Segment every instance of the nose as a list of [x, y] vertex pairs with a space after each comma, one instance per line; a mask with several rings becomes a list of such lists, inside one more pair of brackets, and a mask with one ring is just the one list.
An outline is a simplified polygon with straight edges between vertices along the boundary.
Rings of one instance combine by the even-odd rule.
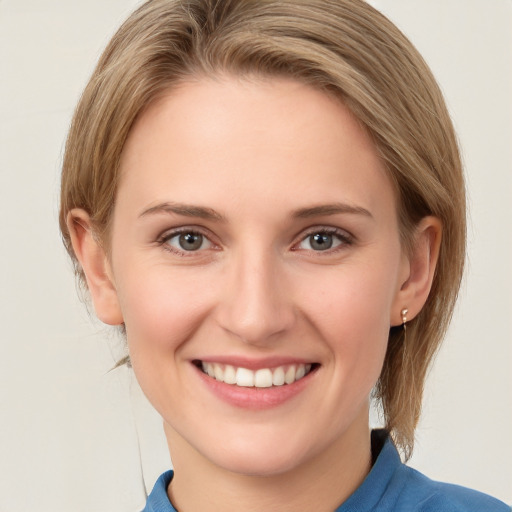
[[231, 261], [227, 273], [222, 299], [217, 309], [217, 319], [222, 328], [246, 343], [254, 345], [262, 345], [271, 342], [290, 329], [295, 321], [295, 315], [291, 291], [287, 285], [282, 263], [277, 255], [273, 255], [270, 251], [257, 254], [253, 252], [249, 255], [240, 254]]

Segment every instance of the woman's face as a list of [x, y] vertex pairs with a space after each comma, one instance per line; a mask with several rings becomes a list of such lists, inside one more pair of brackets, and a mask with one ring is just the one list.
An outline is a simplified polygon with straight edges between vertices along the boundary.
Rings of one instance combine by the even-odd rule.
[[368, 398], [382, 367], [389, 330], [404, 306], [399, 293], [410, 267], [401, 250], [393, 189], [369, 137], [343, 104], [301, 83], [283, 79], [245, 80], [226, 77], [185, 83], [154, 104], [137, 121], [126, 144], [121, 161], [121, 177], [111, 231], [111, 273], [127, 335], [132, 364], [143, 391], [164, 419], [168, 436], [217, 465], [237, 472], [266, 475], [284, 472], [339, 446], [352, 432], [367, 429]]

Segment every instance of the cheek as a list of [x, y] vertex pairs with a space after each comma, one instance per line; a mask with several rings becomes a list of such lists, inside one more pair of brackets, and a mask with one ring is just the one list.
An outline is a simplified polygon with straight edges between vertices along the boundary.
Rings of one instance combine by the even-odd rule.
[[357, 272], [348, 266], [324, 276], [321, 283], [317, 278], [312, 279], [311, 286], [316, 286], [317, 292], [303, 293], [305, 306], [314, 317], [322, 318], [321, 322], [329, 331], [351, 332], [357, 337], [363, 332], [374, 329], [388, 331], [390, 322], [390, 313], [395, 293], [396, 286], [389, 267], [377, 268], [370, 266], [360, 268]]
[[[122, 288], [118, 292], [125, 323], [128, 348], [133, 370], [140, 385], [149, 400], [162, 416], [166, 418], [166, 412], [175, 409], [180, 410], [180, 399], [194, 403], [194, 396], [190, 395], [186, 383], [182, 382], [183, 374], [176, 370], [182, 358], [182, 349], [193, 336], [207, 315], [208, 309], [207, 302], [212, 303], [207, 289], [197, 290], [196, 280], [181, 273], [172, 272], [160, 266], [137, 274], [135, 266], [132, 272], [126, 273]], [[179, 396], [168, 392], [178, 388], [182, 390]]]
[[[380, 373], [387, 346], [390, 324], [390, 313], [393, 302], [395, 286], [390, 267], [374, 265], [360, 268], [357, 272], [352, 268], [346, 267], [331, 275], [325, 281], [321, 292], [304, 295], [308, 318], [328, 346], [336, 363], [337, 372], [345, 374], [339, 377], [344, 378], [348, 375], [357, 380], [375, 381]], [[321, 283], [316, 279], [316, 286]]]
[[202, 281], [190, 274], [177, 272], [171, 272], [166, 268], [155, 267], [155, 268], [123, 281], [123, 287], [118, 292], [126, 328], [129, 346], [132, 358], [137, 357], [141, 352], [151, 356], [157, 357], [170, 350], [176, 351], [183, 342], [190, 338], [207, 313], [208, 309], [207, 305], [210, 301], [208, 288], [198, 289], [197, 283]]

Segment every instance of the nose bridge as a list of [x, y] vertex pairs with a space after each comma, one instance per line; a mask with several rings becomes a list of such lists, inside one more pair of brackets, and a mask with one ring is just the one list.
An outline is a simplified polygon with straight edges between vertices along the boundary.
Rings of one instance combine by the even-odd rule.
[[285, 331], [290, 327], [294, 319], [293, 304], [286, 286], [282, 259], [269, 247], [255, 248], [255, 244], [246, 244], [233, 254], [229, 264], [227, 284], [220, 309], [219, 320], [223, 328], [230, 332], [245, 342], [253, 344], [264, 344], [276, 335]]

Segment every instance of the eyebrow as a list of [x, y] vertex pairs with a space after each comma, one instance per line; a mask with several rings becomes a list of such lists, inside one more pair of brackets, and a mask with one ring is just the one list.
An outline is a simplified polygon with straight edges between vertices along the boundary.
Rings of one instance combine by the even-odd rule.
[[340, 214], [355, 214], [362, 215], [373, 218], [372, 214], [365, 208], [342, 203], [332, 203], [334, 204], [329, 204], [314, 206], [306, 208], [302, 208], [294, 211], [292, 215], [295, 218], [300, 218], [302, 219], [320, 216], [326, 216]]
[[[138, 217], [144, 217], [149, 215], [165, 213], [205, 219], [210, 220], [226, 222], [226, 218], [211, 208], [180, 203], [168, 202], [163, 202], [144, 210]], [[293, 218], [305, 219], [314, 217], [341, 214], [355, 214], [362, 215], [373, 218], [372, 214], [365, 208], [342, 203], [334, 203], [297, 209], [292, 214]]]
[[224, 217], [214, 210], [210, 208], [179, 203], [169, 202], [163, 202], [144, 210], [139, 216], [139, 218], [155, 214], [166, 213], [175, 214], [188, 217], [193, 217], [218, 221], [226, 221], [225, 217]]

